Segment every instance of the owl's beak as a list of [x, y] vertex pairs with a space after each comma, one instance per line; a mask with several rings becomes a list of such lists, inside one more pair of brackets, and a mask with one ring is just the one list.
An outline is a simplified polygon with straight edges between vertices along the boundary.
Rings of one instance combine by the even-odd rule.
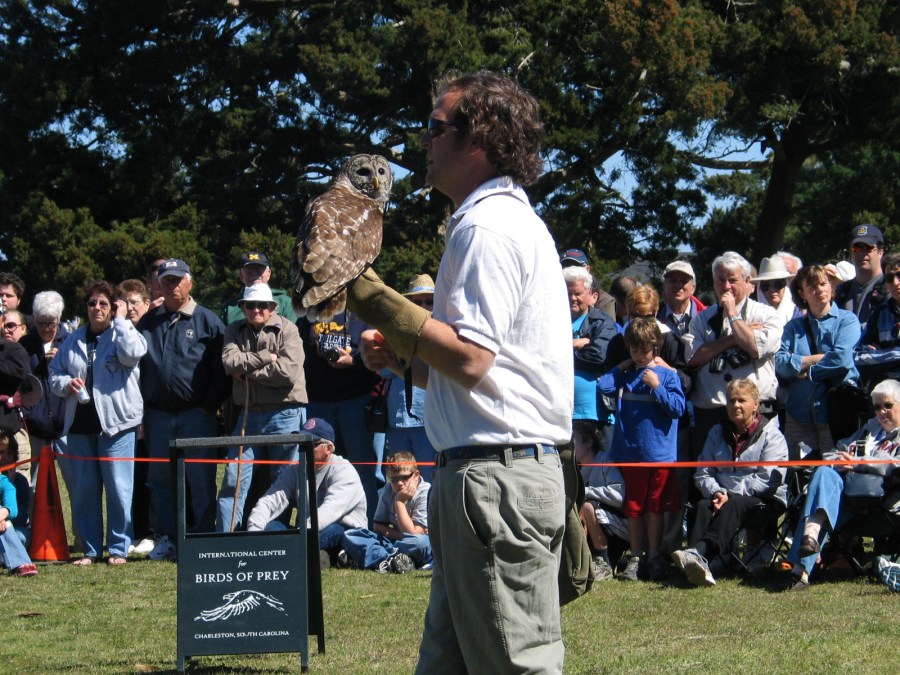
[[377, 176], [374, 176], [374, 186], [376, 190], [380, 188], [380, 182]]

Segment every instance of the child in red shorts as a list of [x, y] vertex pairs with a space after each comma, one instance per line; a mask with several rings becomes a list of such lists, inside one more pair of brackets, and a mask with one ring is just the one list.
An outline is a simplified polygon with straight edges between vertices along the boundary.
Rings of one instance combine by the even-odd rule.
[[[598, 388], [605, 394], [617, 394], [619, 401], [610, 460], [614, 462], [641, 463], [672, 462], [677, 461], [677, 423], [685, 408], [685, 398], [677, 373], [657, 356], [662, 343], [662, 333], [655, 317], [633, 319], [625, 330], [624, 340], [632, 356], [598, 379]], [[626, 489], [623, 511], [628, 520], [631, 556], [625, 569], [618, 577], [624, 580], [638, 580], [644, 573], [653, 581], [663, 580], [668, 570], [668, 562], [660, 553], [664, 514], [681, 508], [674, 468], [639, 467], [620, 467]]]

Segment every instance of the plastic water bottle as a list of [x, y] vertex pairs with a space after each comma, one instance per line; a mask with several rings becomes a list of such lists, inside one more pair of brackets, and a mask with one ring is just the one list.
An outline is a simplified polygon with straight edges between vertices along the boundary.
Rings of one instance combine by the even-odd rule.
[[76, 396], [79, 404], [85, 405], [91, 401], [91, 396], [86, 387], [83, 387], [76, 391]]

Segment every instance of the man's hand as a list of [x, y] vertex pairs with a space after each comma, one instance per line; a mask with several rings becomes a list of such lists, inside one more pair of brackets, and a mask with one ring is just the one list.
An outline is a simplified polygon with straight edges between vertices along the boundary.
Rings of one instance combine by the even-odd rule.
[[719, 304], [723, 313], [726, 318], [731, 318], [735, 317], [737, 313], [736, 308], [736, 302], [734, 294], [730, 290], [723, 293], [719, 300]]

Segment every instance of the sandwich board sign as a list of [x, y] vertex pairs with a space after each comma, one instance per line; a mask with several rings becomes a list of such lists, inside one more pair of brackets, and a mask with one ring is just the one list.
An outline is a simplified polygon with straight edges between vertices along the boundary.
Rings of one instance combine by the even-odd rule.
[[[176, 467], [178, 503], [177, 646], [178, 671], [183, 673], [187, 656], [237, 654], [300, 652], [302, 671], [308, 670], [309, 646], [308, 641], [309, 629], [308, 546], [310, 539], [306, 527], [274, 531], [219, 533], [186, 533], [185, 471], [185, 447], [201, 447], [193, 443], [207, 440], [221, 445], [224, 438], [210, 439], [185, 439], [173, 442]], [[270, 444], [306, 441], [307, 433], [285, 441], [285, 436], [249, 437], [242, 439], [248, 445], [258, 437]], [[304, 485], [311, 453], [301, 446], [300, 485]], [[298, 499], [297, 523], [306, 524], [306, 499]], [[318, 602], [313, 602], [321, 617], [321, 582], [318, 565], [314, 569], [319, 585], [311, 584], [318, 593]], [[321, 631], [320, 652], [324, 650]], [[314, 552], [318, 556], [317, 537]], [[296, 470], [292, 465], [285, 470]]]

